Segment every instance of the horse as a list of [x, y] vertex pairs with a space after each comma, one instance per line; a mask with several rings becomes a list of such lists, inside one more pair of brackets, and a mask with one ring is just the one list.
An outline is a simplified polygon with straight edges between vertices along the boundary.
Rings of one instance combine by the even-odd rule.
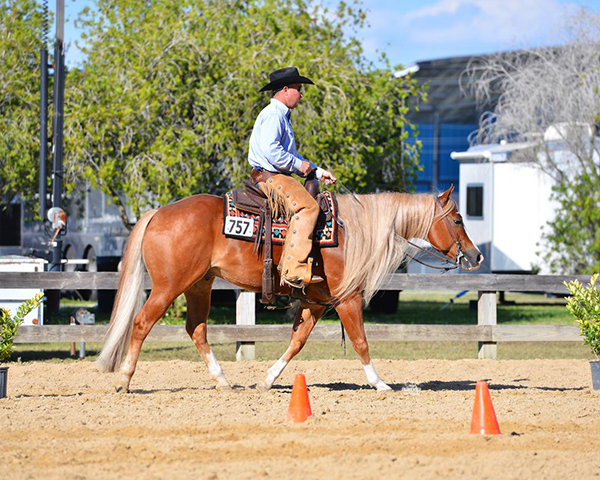
[[[187, 304], [186, 329], [220, 391], [232, 389], [207, 340], [207, 325], [213, 281], [217, 276], [248, 291], [260, 292], [263, 262], [253, 251], [253, 243], [225, 237], [223, 233], [223, 197], [207, 194], [198, 194], [145, 213], [134, 227], [126, 244], [116, 298], [104, 346], [97, 360], [100, 371], [114, 371], [120, 366], [120, 374], [115, 386], [117, 392], [128, 392], [143, 342], [152, 328], [179, 295], [184, 294]], [[467, 234], [456, 204], [451, 198], [453, 186], [439, 195], [391, 193], [338, 195], [339, 230], [337, 248], [313, 249], [313, 272], [323, 278], [323, 282], [307, 285], [295, 317], [289, 345], [284, 354], [269, 368], [265, 379], [255, 386], [262, 392], [269, 390], [287, 365], [302, 349], [315, 325], [328, 306], [334, 307], [363, 366], [368, 384], [380, 391], [392, 390], [377, 374], [371, 361], [363, 323], [363, 307], [383, 284], [389, 274], [397, 270], [407, 253], [411, 239], [425, 239], [440, 253], [465, 270], [476, 270], [483, 260], [482, 254]], [[290, 287], [279, 284], [279, 275], [275, 272], [275, 295], [290, 295]], [[152, 290], [147, 300], [143, 284], [145, 268], [152, 281]], [[273, 261], [278, 264], [283, 247], [273, 246]]]

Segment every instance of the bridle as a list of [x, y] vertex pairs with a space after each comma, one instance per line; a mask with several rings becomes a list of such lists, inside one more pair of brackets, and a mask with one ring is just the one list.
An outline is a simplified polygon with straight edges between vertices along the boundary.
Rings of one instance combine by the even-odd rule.
[[[416, 244], [410, 241], [406, 242], [419, 250], [437, 258], [448, 264], [452, 264], [452, 266], [446, 266], [440, 267], [428, 264], [414, 257], [413, 260], [420, 264], [434, 269], [447, 271], [459, 268], [460, 261], [464, 256], [461, 241], [454, 227], [448, 218], [448, 215], [444, 215], [442, 219], [453, 241], [457, 248], [457, 252], [454, 260], [447, 256], [431, 250], [427, 250]], [[436, 206], [443, 210], [440, 200], [436, 196]]]

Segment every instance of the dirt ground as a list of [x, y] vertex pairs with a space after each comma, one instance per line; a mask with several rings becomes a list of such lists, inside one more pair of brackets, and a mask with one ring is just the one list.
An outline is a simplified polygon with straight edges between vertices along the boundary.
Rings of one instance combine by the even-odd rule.
[[[271, 364], [262, 362], [221, 363], [235, 391], [226, 393], [216, 391], [203, 364], [183, 361], [141, 362], [131, 384], [132, 393], [121, 395], [112, 392], [113, 374], [99, 374], [91, 362], [57, 364], [37, 362], [9, 365], [8, 398], [0, 400], [0, 463], [6, 479], [37, 478], [159, 478], [180, 479], [263, 478], [467, 478], [486, 479], [569, 478], [586, 479], [600, 476], [600, 393], [592, 391], [589, 362], [578, 360], [483, 361], [479, 360], [373, 361], [381, 376], [395, 391], [382, 397], [367, 386], [358, 360], [294, 361], [269, 393], [261, 395], [252, 388]], [[476, 380], [488, 380], [502, 435], [490, 437], [469, 435]], [[305, 373], [314, 417], [303, 424], [289, 424], [285, 419], [295, 373]]]

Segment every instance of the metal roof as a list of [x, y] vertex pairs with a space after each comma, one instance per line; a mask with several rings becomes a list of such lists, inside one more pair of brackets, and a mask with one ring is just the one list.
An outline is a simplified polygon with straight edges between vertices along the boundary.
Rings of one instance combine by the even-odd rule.
[[482, 145], [474, 146], [463, 152], [452, 152], [450, 155], [452, 159], [468, 163], [476, 161], [487, 162], [504, 162], [508, 160], [512, 152], [529, 148], [539, 145], [539, 142], [516, 142], [514, 143], [506, 143]]
[[428, 103], [418, 103], [420, 112], [411, 112], [410, 119], [417, 123], [431, 123], [433, 111], [438, 113], [440, 123], [470, 123], [477, 124], [482, 113], [495, 107], [497, 100], [497, 95], [483, 107], [477, 105], [474, 94], [470, 90], [467, 76], [461, 77], [470, 61], [477, 58], [484, 58], [489, 55], [472, 55], [420, 61], [402, 70], [395, 72], [394, 76], [399, 77], [409, 74], [421, 84], [428, 84]]

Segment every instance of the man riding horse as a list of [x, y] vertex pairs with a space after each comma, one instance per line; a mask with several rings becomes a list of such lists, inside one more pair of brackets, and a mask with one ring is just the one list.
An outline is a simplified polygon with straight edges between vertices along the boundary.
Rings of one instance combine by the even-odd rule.
[[[104, 347], [96, 362], [103, 371], [113, 371], [120, 366], [120, 375], [116, 384], [117, 391], [128, 392], [145, 337], [176, 299], [183, 293], [187, 301], [186, 329], [220, 389], [232, 390], [208, 343], [207, 327], [213, 283], [217, 276], [250, 291], [262, 292], [263, 262], [254, 253], [254, 244], [224, 236], [224, 198], [213, 195], [195, 195], [145, 213], [139, 220], [127, 241], [118, 291]], [[339, 233], [340, 245], [319, 251], [319, 272], [326, 281], [305, 291], [306, 297], [297, 310], [288, 349], [268, 371], [265, 380], [256, 384], [259, 391], [269, 390], [291, 360], [300, 352], [314, 327], [330, 304], [335, 309], [364, 369], [368, 383], [379, 391], [389, 391], [390, 387], [379, 377], [372, 363], [365, 333], [362, 310], [364, 301], [368, 301], [404, 259], [410, 240], [414, 238], [428, 241], [436, 250], [467, 270], [477, 269], [484, 258], [469, 237], [455, 203], [451, 198], [453, 187], [439, 195], [414, 195], [388, 192], [361, 196], [359, 202], [354, 196], [340, 195], [337, 200], [339, 217], [344, 226]], [[302, 97], [302, 84], [313, 84], [293, 67], [271, 73], [271, 82], [261, 90], [274, 90], [273, 99], [257, 118], [250, 142], [249, 162], [255, 167], [253, 178], [275, 205], [283, 207], [291, 220], [281, 258], [283, 283], [298, 287], [321, 280], [312, 276], [311, 265], [312, 236], [318, 212], [316, 201], [290, 174], [308, 175], [313, 169], [318, 179], [328, 185], [337, 182], [332, 174], [311, 164], [297, 153], [289, 116]], [[152, 282], [151, 295], [146, 299], [146, 269]], [[288, 294], [286, 285], [274, 294]]]
[[326, 185], [334, 184], [337, 180], [334, 175], [303, 158], [297, 151], [290, 119], [291, 110], [297, 107], [303, 95], [302, 90], [303, 84], [315, 84], [309, 79], [300, 75], [296, 67], [288, 67], [277, 70], [270, 74], [270, 82], [259, 91], [273, 91], [270, 104], [261, 111], [255, 122], [249, 144], [248, 160], [253, 167], [252, 177], [254, 181], [276, 205], [281, 205], [289, 215], [290, 221], [280, 265], [281, 282], [300, 289], [307, 284], [320, 282], [324, 279], [312, 274], [312, 258], [309, 258], [312, 248], [312, 239], [319, 212], [319, 207], [314, 199], [292, 174], [306, 177], [314, 171], [316, 178]]

